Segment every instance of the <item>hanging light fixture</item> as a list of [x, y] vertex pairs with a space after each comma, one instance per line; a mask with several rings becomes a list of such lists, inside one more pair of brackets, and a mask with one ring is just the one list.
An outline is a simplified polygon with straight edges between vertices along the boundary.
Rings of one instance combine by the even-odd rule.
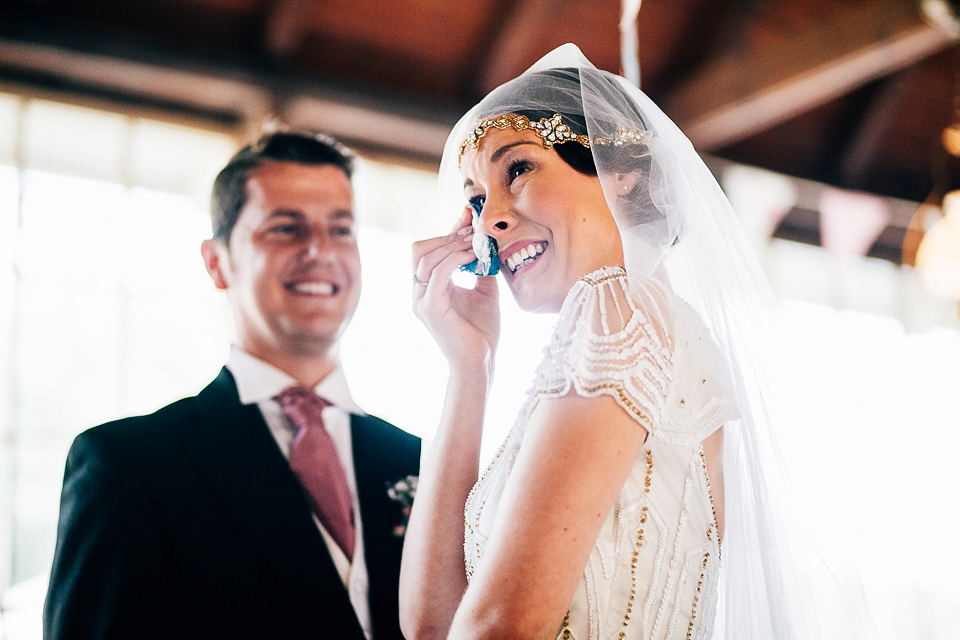
[[[956, 158], [960, 158], [960, 44], [954, 47], [954, 82], [953, 111], [950, 122], [943, 130], [941, 140], [943, 148], [949, 155], [934, 159], [934, 190], [918, 209], [908, 227], [903, 249], [903, 264], [914, 264], [918, 272], [922, 287], [930, 296], [960, 302], [960, 190], [956, 190]], [[929, 23], [941, 29], [956, 41], [960, 42], [960, 0], [919, 0], [921, 12]]]
[[[920, 0], [920, 9], [925, 19], [932, 25], [942, 30], [955, 41], [960, 41], [960, 0]], [[953, 116], [951, 122], [942, 132], [942, 143], [945, 150], [953, 156], [960, 157], [960, 85], [960, 68], [960, 47], [955, 47], [954, 65], [955, 71], [955, 87], [953, 103]]]
[[955, 39], [960, 38], [960, 0], [921, 0], [919, 2], [921, 11], [926, 20], [933, 25], [942, 29], [949, 35]]
[[939, 298], [960, 302], [960, 190], [955, 190], [946, 194], [943, 201], [943, 216], [926, 231], [918, 247], [916, 257], [916, 265], [922, 285], [929, 294]]
[[943, 130], [942, 137], [942, 143], [945, 150], [953, 156], [960, 157], [960, 45], [954, 47], [954, 82], [953, 111], [951, 123]]

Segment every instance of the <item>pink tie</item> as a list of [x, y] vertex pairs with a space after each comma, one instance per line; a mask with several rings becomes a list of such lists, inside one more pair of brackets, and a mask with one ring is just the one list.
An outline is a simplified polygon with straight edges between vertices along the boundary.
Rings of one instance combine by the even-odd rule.
[[276, 396], [284, 415], [299, 429], [292, 443], [289, 458], [290, 465], [302, 485], [312, 509], [323, 525], [347, 556], [352, 561], [354, 549], [354, 527], [351, 495], [344, 470], [339, 458], [333, 441], [324, 426], [321, 415], [322, 409], [330, 404], [303, 386], [290, 386]]

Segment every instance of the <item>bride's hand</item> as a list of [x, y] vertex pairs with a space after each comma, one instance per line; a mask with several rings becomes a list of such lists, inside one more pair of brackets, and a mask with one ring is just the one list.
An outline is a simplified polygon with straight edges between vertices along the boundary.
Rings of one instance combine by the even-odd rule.
[[451, 276], [460, 266], [475, 260], [471, 242], [471, 214], [468, 206], [450, 234], [417, 242], [413, 246], [413, 266], [414, 270], [413, 303], [414, 312], [432, 334], [453, 369], [463, 367], [465, 372], [474, 371], [480, 366], [487, 375], [492, 374], [492, 365], [500, 331], [500, 318], [496, 277], [478, 277], [476, 285], [471, 291], [452, 284]]

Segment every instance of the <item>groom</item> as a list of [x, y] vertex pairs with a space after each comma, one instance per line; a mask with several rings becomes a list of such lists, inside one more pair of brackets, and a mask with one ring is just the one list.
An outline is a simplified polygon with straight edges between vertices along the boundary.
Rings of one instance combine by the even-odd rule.
[[124, 419], [90, 429], [76, 438], [67, 461], [56, 550], [44, 612], [44, 636], [47, 640], [100, 638], [147, 639], [284, 638], [401, 639], [397, 610], [397, 583], [404, 525], [403, 505], [387, 493], [394, 485], [419, 471], [420, 440], [362, 411], [352, 401], [339, 361], [338, 342], [357, 306], [360, 289], [360, 266], [353, 209], [351, 153], [331, 139], [295, 133], [274, 133], [237, 152], [215, 180], [212, 210], [214, 237], [202, 243], [202, 256], [215, 286], [226, 291], [235, 320], [236, 341], [227, 364], [216, 379], [196, 396], [182, 399], [150, 415]]

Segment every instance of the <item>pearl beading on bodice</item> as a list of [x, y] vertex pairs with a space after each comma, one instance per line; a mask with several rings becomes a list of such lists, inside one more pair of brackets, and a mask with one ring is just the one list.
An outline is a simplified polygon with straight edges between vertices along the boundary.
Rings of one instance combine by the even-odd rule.
[[481, 559], [496, 512], [497, 504], [522, 443], [526, 425], [541, 398], [562, 396], [572, 391], [587, 397], [609, 395], [650, 435], [602, 528], [568, 613], [558, 630], [558, 638], [706, 639], [717, 602], [720, 566], [720, 550], [716, 513], [701, 447], [702, 440], [734, 415], [724, 393], [723, 375], [712, 339], [692, 309], [654, 280], [628, 283], [622, 267], [603, 268], [581, 279], [567, 296], [552, 336], [515, 424], [469, 495], [465, 507], [465, 567], [469, 580]]

